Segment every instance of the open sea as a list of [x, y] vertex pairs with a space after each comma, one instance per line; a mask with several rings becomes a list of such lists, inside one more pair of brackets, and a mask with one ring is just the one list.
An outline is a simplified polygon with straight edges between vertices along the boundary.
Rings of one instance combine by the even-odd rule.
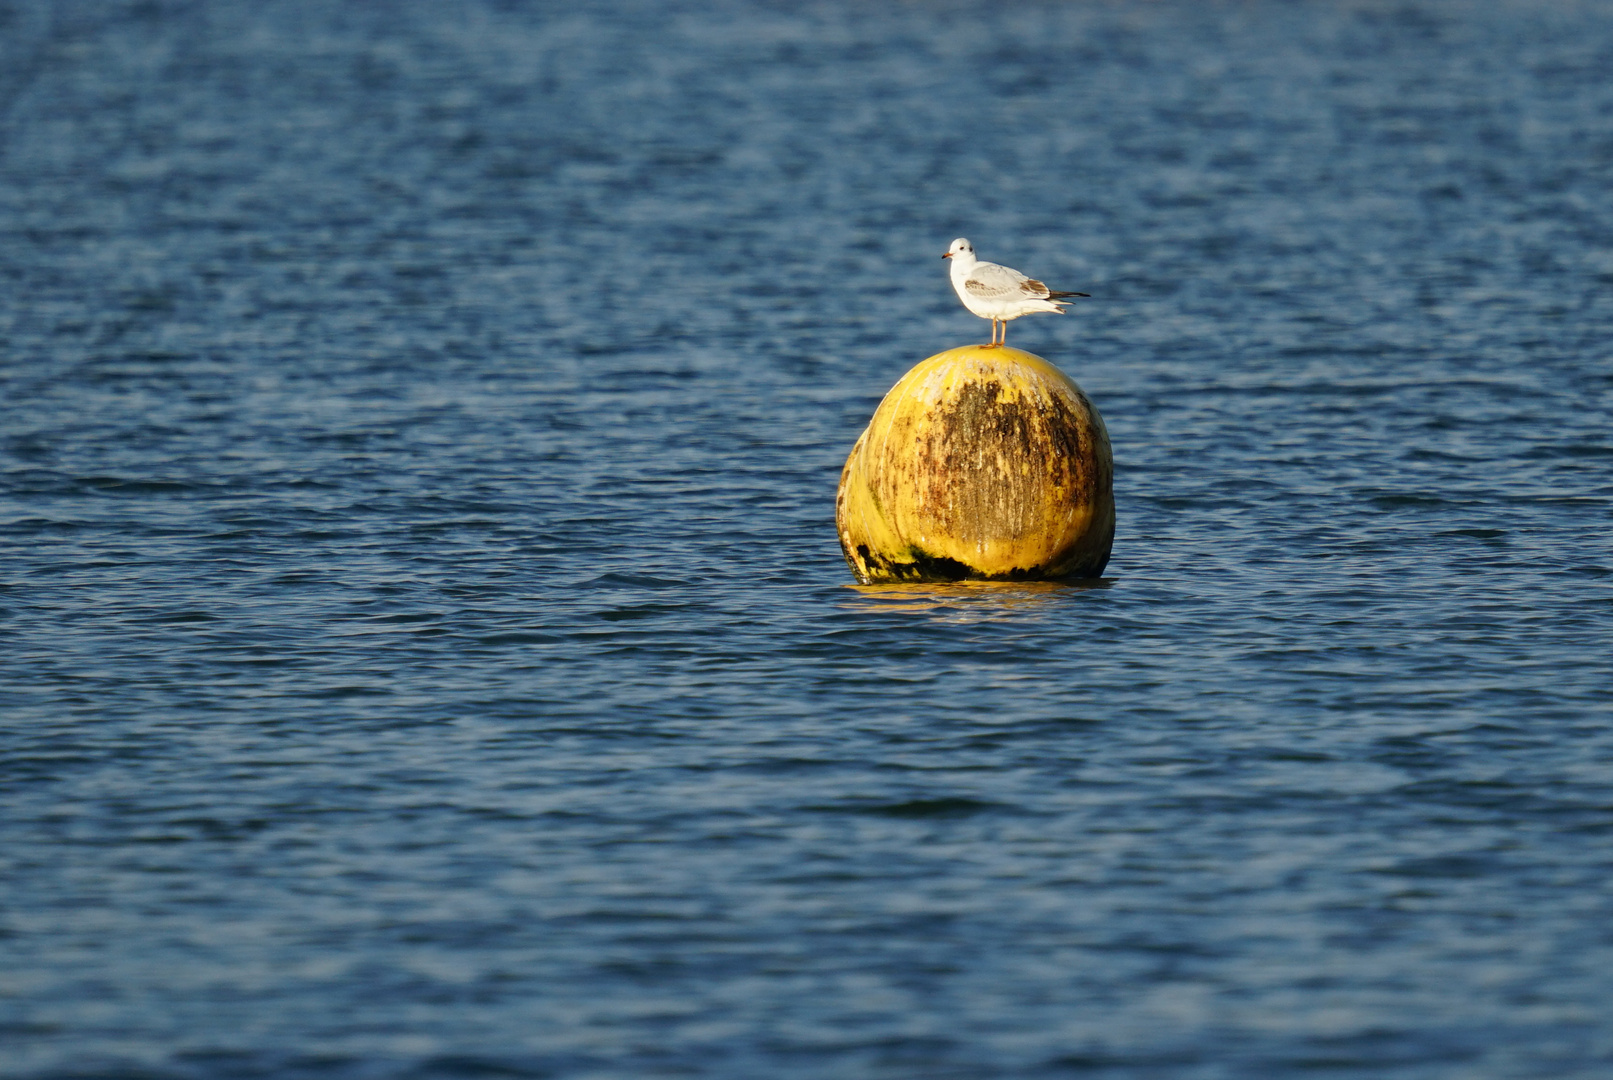
[[[569, 2], [0, 0], [0, 1074], [11, 1080], [1046, 1080], [1588, 1080], [1613, 1076], [1613, 4], [1588, 0]], [[1071, 584], [857, 587], [832, 524], [839, 467], [884, 392], [915, 362], [990, 333], [957, 303], [940, 255], [961, 235], [992, 259], [1093, 299], [1011, 324], [1008, 342], [1059, 364], [1100, 408], [1114, 444], [1119, 531], [1104, 579]]]

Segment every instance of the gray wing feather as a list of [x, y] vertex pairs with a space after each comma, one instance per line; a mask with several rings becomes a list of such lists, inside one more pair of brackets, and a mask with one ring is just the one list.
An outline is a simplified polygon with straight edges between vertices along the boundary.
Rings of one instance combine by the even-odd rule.
[[983, 263], [977, 265], [964, 283], [964, 287], [971, 295], [981, 299], [1033, 298], [1044, 299], [1049, 296], [1049, 290], [1042, 282], [1031, 279], [1015, 270], [995, 264]]

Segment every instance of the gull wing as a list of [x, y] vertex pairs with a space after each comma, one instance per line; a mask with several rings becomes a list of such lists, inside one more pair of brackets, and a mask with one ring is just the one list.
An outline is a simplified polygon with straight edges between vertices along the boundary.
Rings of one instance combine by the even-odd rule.
[[982, 300], [1047, 299], [1051, 292], [1042, 282], [1032, 279], [1010, 268], [990, 263], [980, 263], [971, 271], [963, 287], [972, 296]]

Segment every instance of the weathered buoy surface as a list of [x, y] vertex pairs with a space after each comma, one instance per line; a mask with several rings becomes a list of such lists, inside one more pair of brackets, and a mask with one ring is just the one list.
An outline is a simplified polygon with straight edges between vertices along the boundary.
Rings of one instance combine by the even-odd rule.
[[1112, 451], [1101, 416], [1080, 388], [1047, 360], [1014, 348], [968, 346], [945, 351], [915, 366], [888, 392], [845, 462], [837, 494], [836, 522], [843, 553], [860, 582], [1042, 579], [1099, 576], [1109, 559], [1115, 527]]

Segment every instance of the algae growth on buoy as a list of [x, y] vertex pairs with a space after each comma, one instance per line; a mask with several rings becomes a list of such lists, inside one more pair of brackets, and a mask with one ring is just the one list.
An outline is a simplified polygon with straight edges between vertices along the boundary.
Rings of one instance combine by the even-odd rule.
[[1077, 385], [1044, 358], [1009, 347], [968, 346], [945, 351], [916, 365], [887, 394], [853, 448], [842, 471], [836, 503], [836, 526], [846, 560], [861, 583], [979, 579], [1018, 580], [1100, 576], [1109, 558], [1115, 526], [1112, 453], [1101, 415]]

